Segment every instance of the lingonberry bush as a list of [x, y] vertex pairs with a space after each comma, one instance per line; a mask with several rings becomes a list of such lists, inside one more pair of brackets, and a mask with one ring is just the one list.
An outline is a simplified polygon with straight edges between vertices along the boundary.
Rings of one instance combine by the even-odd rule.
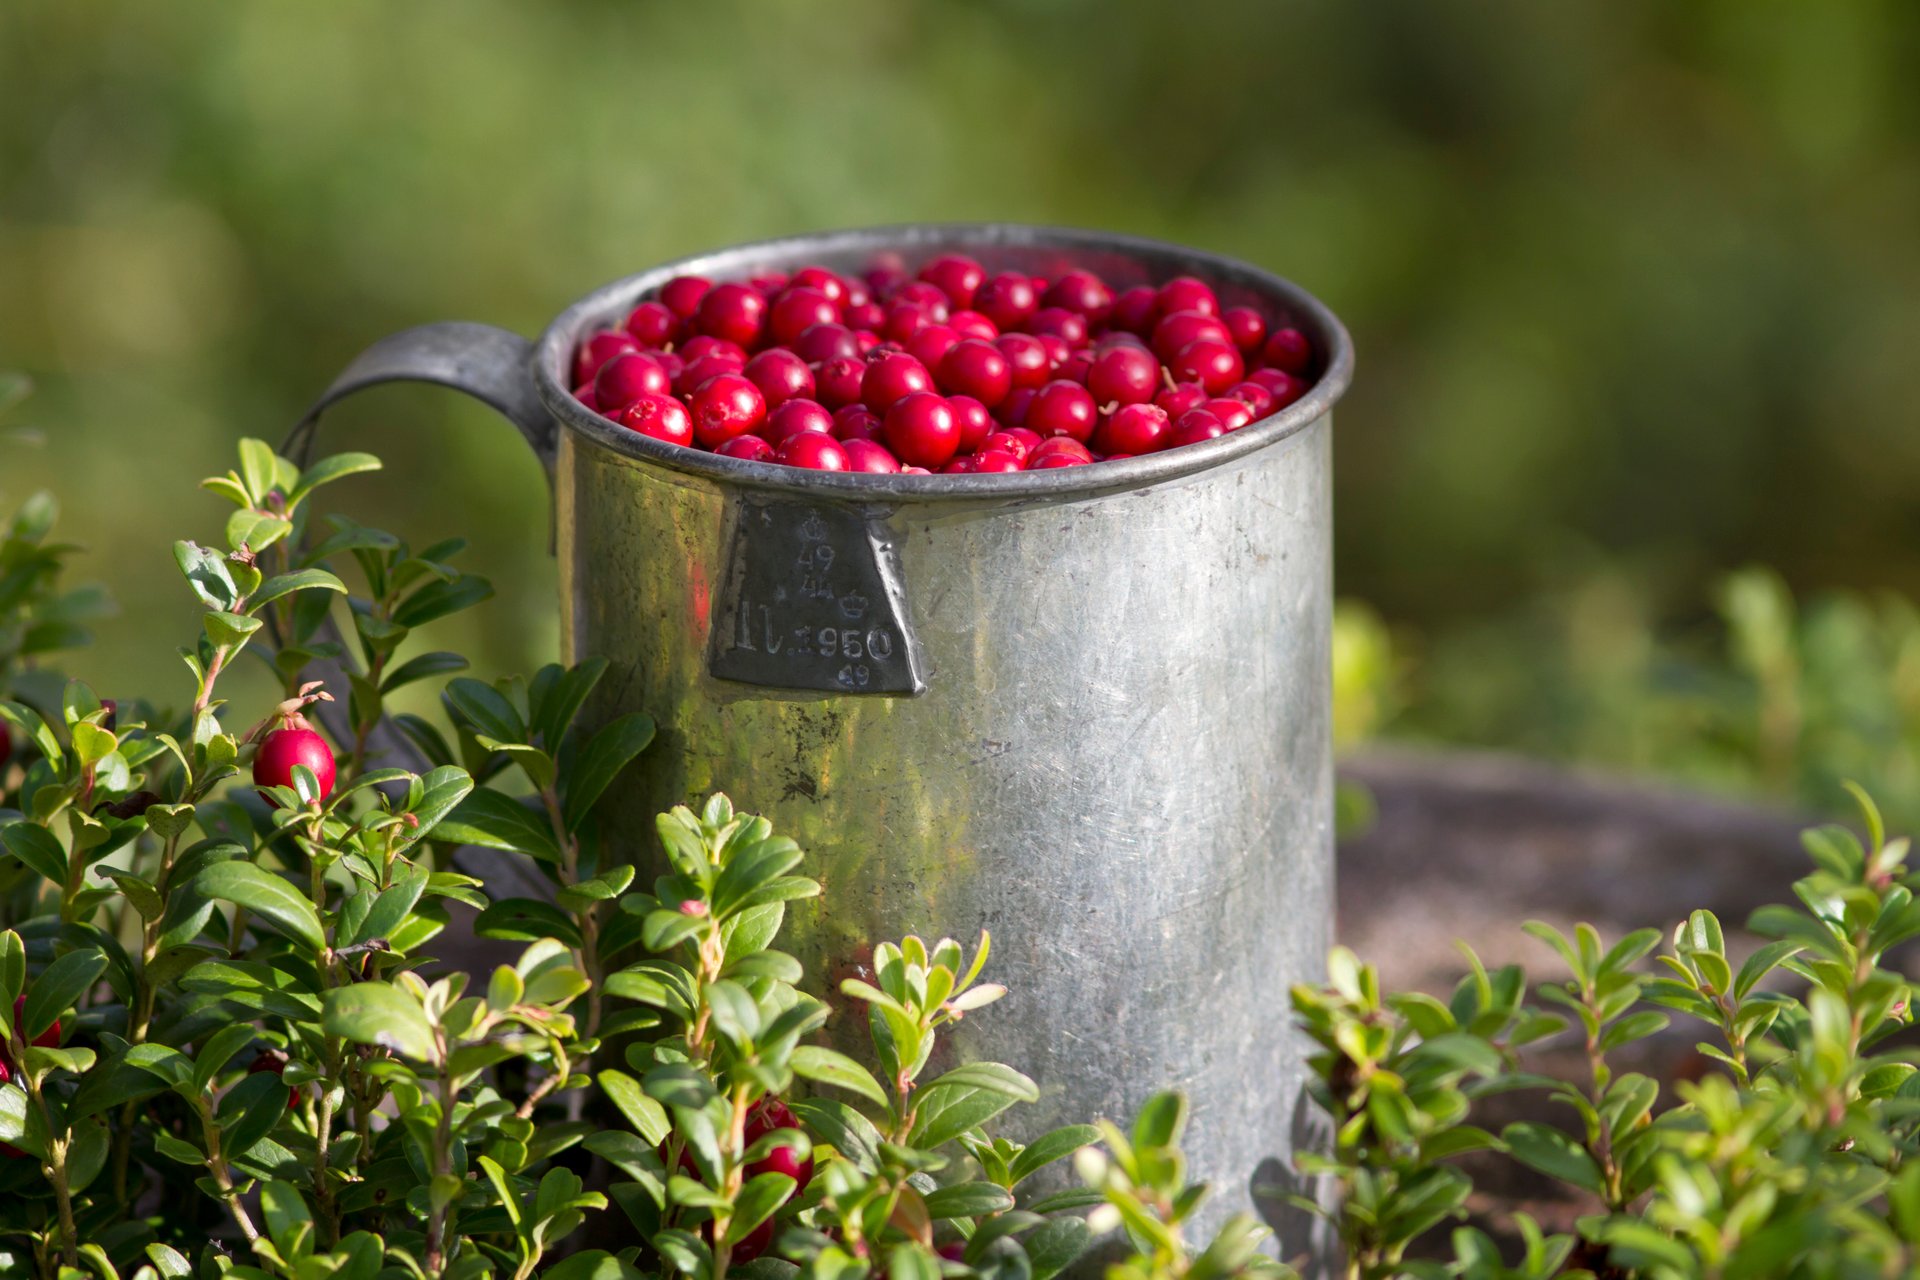
[[[1039, 1091], [1013, 1067], [980, 1061], [925, 1078], [942, 1030], [1003, 994], [981, 977], [990, 946], [907, 938], [875, 947], [871, 981], [847, 981], [838, 996], [872, 1031], [865, 1062], [817, 1042], [830, 1006], [803, 991], [802, 965], [776, 948], [788, 903], [818, 895], [799, 847], [721, 796], [659, 818], [667, 872], [642, 888], [599, 822], [595, 804], [648, 749], [654, 726], [639, 714], [587, 729], [577, 718], [607, 666], [599, 659], [484, 684], [451, 652], [413, 652], [417, 628], [491, 596], [487, 582], [456, 567], [458, 540], [424, 548], [313, 508], [322, 487], [379, 463], [348, 453], [303, 468], [248, 440], [236, 470], [203, 483], [234, 506], [218, 543], [177, 542], [172, 555], [201, 611], [174, 697], [105, 699], [47, 664], [100, 605], [98, 593], [60, 589], [51, 500], [32, 498], [8, 526], [0, 564], [0, 1016], [0, 1140], [0, 1277], [94, 1280], [394, 1280], [546, 1275], [554, 1280], [755, 1277], [1049, 1280], [1089, 1245], [1083, 1210], [1103, 1204], [1129, 1228], [1138, 1275], [1220, 1280], [1270, 1268], [1252, 1252], [1264, 1230], [1243, 1219], [1191, 1257], [1177, 1233], [1200, 1191], [1180, 1184], [1174, 1099], [1157, 1101], [1129, 1142], [1109, 1129], [1112, 1164], [1088, 1165], [1094, 1187], [1034, 1197], [1021, 1184], [1103, 1137], [1089, 1125], [1051, 1131], [1023, 1147], [987, 1127]], [[550, 897], [504, 897], [455, 863], [464, 845], [523, 859], [547, 881]], [[223, 679], [244, 658], [265, 664], [280, 698], [249, 710], [227, 704]], [[443, 958], [456, 909], [504, 959], [473, 974]], [[437, 684], [442, 718], [399, 711], [394, 694]]]
[[[1793, 886], [1798, 904], [1763, 907], [1748, 923], [1764, 943], [1733, 957], [1718, 919], [1696, 910], [1667, 938], [1661, 977], [1643, 971], [1662, 933], [1643, 929], [1610, 945], [1584, 924], [1570, 938], [1541, 923], [1526, 928], [1556, 951], [1569, 976], [1536, 989], [1554, 1011], [1528, 1005], [1526, 976], [1514, 965], [1489, 973], [1468, 949], [1471, 971], [1446, 1003], [1420, 993], [1383, 994], [1376, 971], [1336, 949], [1327, 987], [1294, 989], [1294, 1009], [1321, 1051], [1312, 1058], [1315, 1099], [1335, 1123], [1332, 1150], [1302, 1163], [1338, 1190], [1338, 1209], [1303, 1199], [1301, 1205], [1328, 1217], [1345, 1247], [1349, 1277], [1643, 1277], [1906, 1276], [1920, 1266], [1920, 1054], [1893, 1038], [1911, 1022], [1912, 982], [1886, 966], [1887, 952], [1920, 934], [1908, 840], [1887, 838], [1878, 810], [1860, 793], [1865, 841], [1843, 826], [1819, 827], [1804, 838], [1815, 869]], [[1574, 1232], [1548, 1236], [1524, 1213], [1510, 1219], [1518, 1245], [1504, 1256], [1478, 1227], [1455, 1228], [1448, 1248], [1434, 1248], [1432, 1229], [1463, 1216], [1474, 1185], [1457, 1158], [1472, 1152], [1501, 1153], [1590, 1207]], [[1620, 1051], [1668, 1030], [1673, 1012], [1705, 1027], [1702, 1078], [1671, 1083], [1614, 1066]], [[1495, 1133], [1472, 1122], [1493, 1094], [1539, 1089], [1565, 1108], [1565, 1126], [1515, 1121]], [[1570, 1033], [1585, 1064], [1579, 1080], [1553, 1080], [1525, 1070], [1524, 1047]]]

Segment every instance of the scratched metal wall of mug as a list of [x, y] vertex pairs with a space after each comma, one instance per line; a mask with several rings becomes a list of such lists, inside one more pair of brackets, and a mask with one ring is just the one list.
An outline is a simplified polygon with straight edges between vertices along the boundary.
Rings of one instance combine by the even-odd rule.
[[[791, 912], [787, 946], [818, 972], [848, 974], [871, 939], [909, 932], [995, 937], [990, 975], [1012, 994], [957, 1029], [944, 1051], [951, 1058], [993, 1057], [1028, 1071], [1049, 1091], [1021, 1128], [1130, 1115], [1153, 1090], [1178, 1085], [1195, 1098], [1191, 1160], [1220, 1186], [1212, 1217], [1248, 1205], [1253, 1184], [1282, 1183], [1300, 1114], [1300, 1046], [1288, 1029], [1287, 984], [1318, 977], [1329, 938], [1332, 779], [1329, 748], [1329, 422], [1328, 418], [1235, 464], [1139, 491], [1020, 507], [904, 506], [884, 522], [897, 540], [907, 611], [924, 651], [927, 692], [916, 698], [785, 696], [711, 677], [709, 632], [737, 499], [708, 482], [663, 471], [563, 435], [556, 489], [568, 656], [612, 656], [605, 713], [643, 707], [659, 719], [662, 735], [618, 815], [633, 831], [649, 831], [651, 813], [721, 788], [801, 841], [827, 896]], [[818, 541], [788, 542], [798, 592]], [[1305, 1244], [1300, 1225], [1268, 1202], [1289, 1253]], [[787, 628], [774, 642], [820, 652], [820, 633]], [[819, 662], [858, 667], [836, 634]], [[752, 639], [767, 645], [766, 616], [754, 609]]]

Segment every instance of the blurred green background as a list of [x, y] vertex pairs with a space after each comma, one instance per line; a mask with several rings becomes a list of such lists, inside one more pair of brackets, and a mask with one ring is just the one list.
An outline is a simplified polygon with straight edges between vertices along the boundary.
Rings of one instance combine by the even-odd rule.
[[[310, 397], [370, 339], [417, 322], [465, 316], [533, 332], [570, 299], [607, 279], [701, 248], [798, 230], [913, 219], [1007, 219], [1078, 224], [1171, 238], [1255, 261], [1304, 283], [1346, 318], [1361, 355], [1337, 431], [1338, 561], [1348, 655], [1362, 654], [1348, 736], [1382, 733], [1501, 746], [1827, 802], [1835, 773], [1879, 770], [1914, 794], [1917, 627], [1892, 594], [1920, 592], [1920, 78], [1920, 10], [1909, 3], [1338, 0], [976, 0], [970, 3], [339, 1], [322, 6], [175, 0], [10, 0], [0, 8], [0, 365], [29, 371], [38, 390], [10, 419], [42, 437], [0, 439], [0, 491], [59, 490], [82, 566], [123, 602], [77, 668], [101, 684], [176, 680], [165, 627], [190, 635], [194, 612], [173, 576], [166, 541], [218, 533], [222, 504], [192, 489], [244, 433], [277, 439]], [[502, 592], [461, 636], [485, 673], [531, 667], [558, 643], [540, 475], [510, 429], [448, 393], [404, 387], [369, 394], [329, 420], [332, 443], [381, 452], [390, 470], [353, 492], [350, 509], [422, 541], [463, 531]], [[1729, 580], [1748, 561], [1777, 569]]]

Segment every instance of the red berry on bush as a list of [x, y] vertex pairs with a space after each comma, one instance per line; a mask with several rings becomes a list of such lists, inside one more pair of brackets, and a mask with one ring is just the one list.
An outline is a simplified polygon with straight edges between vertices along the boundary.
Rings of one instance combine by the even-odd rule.
[[738, 435], [757, 430], [765, 420], [767, 402], [758, 387], [742, 374], [724, 373], [703, 381], [692, 393], [690, 404], [695, 438], [704, 446], [711, 448]]
[[[247, 1075], [264, 1074], [283, 1076], [289, 1061], [286, 1055], [276, 1050], [264, 1050], [257, 1054], [247, 1068]], [[297, 1110], [299, 1102], [299, 1090], [289, 1087], [287, 1109], [291, 1111]]]
[[917, 391], [894, 402], [885, 412], [883, 440], [892, 453], [904, 463], [928, 467], [942, 466], [954, 457], [960, 442], [960, 425], [951, 407], [943, 397], [927, 391]]
[[776, 450], [773, 460], [784, 465], [805, 469], [828, 471], [845, 471], [849, 469], [849, 459], [842, 444], [826, 432], [808, 430], [796, 433]]
[[752, 348], [758, 344], [765, 328], [768, 306], [764, 297], [748, 285], [724, 283], [713, 287], [701, 298], [695, 320], [701, 333], [733, 342], [744, 348]]
[[[56, 1048], [60, 1045], [62, 1026], [57, 1017], [54, 1022], [39, 1035], [33, 1038], [30, 1043], [33, 1047]], [[25, 1032], [23, 1020], [26, 1001], [25, 994], [15, 998], [13, 1013], [15, 1035], [24, 1036]]]
[[691, 447], [694, 442], [692, 419], [687, 409], [679, 400], [663, 395], [644, 395], [615, 415], [615, 420], [622, 426], [638, 433], [667, 443]]
[[859, 398], [873, 412], [885, 416], [894, 404], [911, 395], [933, 391], [934, 385], [932, 376], [920, 361], [902, 352], [882, 355], [868, 364], [862, 378]]
[[[332, 792], [336, 774], [336, 766], [332, 750], [321, 735], [303, 725], [291, 725], [271, 730], [259, 744], [252, 767], [252, 777], [256, 786], [261, 788], [280, 787], [295, 788], [293, 768], [301, 764], [311, 770], [319, 787], [319, 798], [323, 799]], [[278, 807], [276, 802], [268, 798], [269, 806]]]
[[743, 373], [760, 391], [769, 410], [796, 398], [811, 398], [815, 390], [815, 377], [807, 362], [792, 351], [782, 348], [770, 348], [757, 354], [745, 364]]

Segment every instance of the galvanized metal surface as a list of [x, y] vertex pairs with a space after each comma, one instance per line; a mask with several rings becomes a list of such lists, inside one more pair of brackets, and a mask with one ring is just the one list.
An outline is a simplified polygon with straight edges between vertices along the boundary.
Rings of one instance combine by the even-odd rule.
[[[792, 238], [677, 262], [602, 289], [564, 313], [537, 342], [529, 375], [560, 431], [553, 465], [566, 656], [604, 655], [614, 663], [590, 716], [647, 710], [661, 737], [613, 808], [629, 853], [652, 858], [651, 814], [719, 788], [800, 840], [827, 895], [792, 912], [785, 945], [830, 983], [859, 970], [872, 941], [905, 933], [995, 936], [991, 975], [1012, 989], [1004, 1002], [956, 1027], [942, 1051], [950, 1061], [995, 1057], [1032, 1074], [1044, 1095], [1011, 1125], [1016, 1137], [1101, 1114], [1124, 1122], [1153, 1091], [1175, 1085], [1192, 1096], [1191, 1169], [1217, 1186], [1207, 1222], [1253, 1206], [1279, 1229], [1283, 1255], [1312, 1248], [1302, 1217], [1256, 1189], [1291, 1186], [1290, 1154], [1308, 1124], [1301, 1042], [1288, 1026], [1287, 984], [1320, 976], [1332, 913], [1330, 706], [1330, 409], [1350, 379], [1351, 349], [1336, 319], [1302, 291], [1250, 266], [1162, 244], [1099, 234], [1004, 226], [923, 226]], [[959, 247], [988, 265], [1044, 273], [1086, 264], [1121, 286], [1191, 272], [1217, 282], [1225, 304], [1255, 300], [1309, 332], [1326, 363], [1313, 393], [1285, 411], [1208, 444], [1096, 467], [990, 476], [875, 477], [805, 472], [678, 449], [618, 428], [578, 406], [563, 383], [576, 338], [618, 318], [642, 292], [683, 271], [733, 278], [813, 262], [854, 270], [886, 250], [914, 260]], [[426, 376], [446, 382], [445, 326], [428, 326]], [[497, 404], [507, 370], [486, 369], [480, 390]], [[863, 1027], [853, 1014], [837, 1018], [833, 1034], [857, 1041]], [[823, 546], [838, 577], [819, 580]]]

